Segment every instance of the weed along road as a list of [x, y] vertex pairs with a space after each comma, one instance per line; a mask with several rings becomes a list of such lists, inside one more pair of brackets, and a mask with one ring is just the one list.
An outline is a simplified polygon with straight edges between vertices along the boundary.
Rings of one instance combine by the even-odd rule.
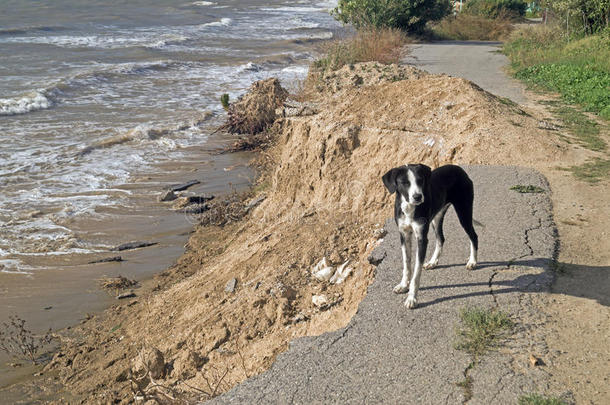
[[[438, 268], [423, 271], [418, 308], [409, 311], [403, 304], [406, 296], [394, 294], [391, 288], [400, 281], [402, 263], [397, 230], [392, 219], [386, 222], [387, 235], [372, 254], [379, 262], [374, 281], [354, 317], [345, 328], [316, 337], [301, 338], [292, 342], [288, 351], [280, 355], [270, 370], [246, 381], [211, 402], [218, 403], [361, 403], [457, 404], [469, 398], [469, 404], [516, 403], [519, 396], [545, 390], [549, 377], [540, 367], [531, 365], [531, 356], [544, 356], [546, 348], [536, 333], [536, 324], [544, 321], [532, 302], [534, 295], [546, 293], [553, 279], [550, 266], [556, 242], [547, 182], [540, 174], [531, 169], [494, 166], [465, 167], [475, 184], [475, 200], [474, 217], [485, 226], [477, 228], [480, 243], [479, 266], [473, 272], [465, 269], [469, 246], [467, 237], [459, 225], [453, 209], [449, 210], [445, 223], [446, 244]], [[500, 311], [508, 315], [514, 325], [500, 332], [501, 337], [490, 350], [477, 354], [456, 348], [461, 309], [473, 307]], [[536, 186], [545, 191], [540, 193], [521, 193], [510, 188], [517, 185]], [[388, 217], [394, 207], [388, 206]]]
[[410, 53], [401, 61], [434, 74], [445, 74], [470, 80], [485, 90], [499, 97], [505, 97], [519, 104], [524, 104], [527, 100], [523, 92], [524, 86], [518, 81], [507, 76], [505, 70], [508, 63], [507, 57], [500, 53], [501, 42], [473, 41], [443, 41], [434, 43], [418, 44], [409, 46]]

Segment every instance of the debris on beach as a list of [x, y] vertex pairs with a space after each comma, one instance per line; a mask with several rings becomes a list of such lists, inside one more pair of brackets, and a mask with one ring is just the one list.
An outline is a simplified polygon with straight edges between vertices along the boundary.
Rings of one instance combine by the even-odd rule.
[[226, 283], [225, 288], [225, 292], [229, 293], [233, 293], [235, 290], [237, 283], [237, 279], [233, 278]]
[[331, 277], [330, 282], [332, 284], [340, 284], [350, 275], [352, 271], [352, 267], [346, 267], [350, 260], [347, 260], [347, 261], [340, 265], [337, 269], [333, 276]]
[[135, 242], [130, 242], [119, 245], [111, 249], [111, 251], [119, 251], [130, 250], [152, 246], [158, 244], [158, 242], [137, 241]]
[[323, 257], [314, 267], [311, 272], [314, 278], [320, 281], [329, 281], [334, 273], [334, 269], [327, 264], [326, 257]]
[[121, 300], [119, 299], [135, 298], [136, 296], [136, 294], [132, 291], [129, 292], [120, 294], [116, 296], [116, 299]]
[[171, 190], [167, 190], [161, 194], [158, 199], [159, 202], [165, 202], [172, 201], [178, 198], [178, 196]]
[[239, 134], [248, 134], [255, 135], [267, 129], [276, 119], [276, 109], [282, 106], [288, 96], [288, 92], [281, 86], [278, 78], [269, 78], [269, 79], [258, 81], [252, 84], [247, 93], [243, 95], [236, 101], [229, 106], [227, 122], [224, 126], [230, 133]]
[[327, 304], [328, 302], [328, 300], [326, 296], [324, 295], [313, 295], [312, 298], [312, 303], [317, 307], [321, 307]]
[[123, 260], [121, 256], [111, 256], [113, 257], [108, 257], [100, 259], [94, 260], [87, 263], [89, 264], [105, 263], [112, 262], [122, 262]]
[[114, 277], [104, 278], [99, 280], [100, 287], [107, 290], [121, 290], [133, 287], [137, 285], [137, 281], [129, 279], [119, 274], [118, 277]]
[[193, 186], [202, 183], [198, 180], [191, 180], [184, 183], [172, 185], [166, 188], [169, 190], [175, 192], [183, 191]]
[[349, 262], [349, 260], [338, 266], [336, 270], [331, 266], [327, 265], [326, 257], [323, 257], [314, 267], [311, 271], [313, 277], [320, 281], [330, 282], [332, 284], [340, 284], [350, 275], [352, 271], [352, 267], [346, 267]]

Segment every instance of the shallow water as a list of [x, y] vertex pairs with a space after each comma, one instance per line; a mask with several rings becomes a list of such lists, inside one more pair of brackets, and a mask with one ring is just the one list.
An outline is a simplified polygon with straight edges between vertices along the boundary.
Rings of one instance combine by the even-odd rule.
[[102, 222], [115, 215], [142, 210], [141, 201], [153, 200], [164, 182], [183, 177], [185, 165], [166, 165], [162, 168], [165, 177], [146, 182], [144, 177], [159, 172], [163, 163], [190, 161], [193, 166], [210, 157], [197, 146], [205, 145], [211, 129], [219, 124], [223, 112], [218, 100], [223, 92], [235, 99], [252, 81], [278, 75], [286, 85], [304, 75], [312, 54], [311, 40], [331, 37], [339, 26], [326, 12], [335, 2], [305, 1], [252, 1], [98, 0], [84, 2], [76, 0], [4, 0], [0, 7], [0, 170], [0, 272], [31, 274], [45, 266], [40, 256], [85, 254], [106, 251], [116, 240], [114, 231], [108, 238], [101, 226], [94, 234], [80, 231], [74, 224], [84, 219]]

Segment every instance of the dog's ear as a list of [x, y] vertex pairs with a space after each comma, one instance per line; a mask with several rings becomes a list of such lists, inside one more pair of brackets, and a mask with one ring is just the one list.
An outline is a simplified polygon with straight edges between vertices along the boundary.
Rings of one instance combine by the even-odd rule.
[[422, 164], [418, 164], [419, 167], [422, 172], [427, 179], [429, 179], [431, 175], [432, 170], [429, 166]]
[[393, 194], [396, 190], [396, 178], [398, 170], [397, 168], [392, 168], [392, 169], [382, 176], [383, 183], [390, 193], [391, 194]]

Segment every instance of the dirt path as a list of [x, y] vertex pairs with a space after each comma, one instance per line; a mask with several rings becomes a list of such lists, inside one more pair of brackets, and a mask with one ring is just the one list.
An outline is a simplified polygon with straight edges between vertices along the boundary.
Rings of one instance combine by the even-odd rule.
[[[607, 157], [607, 153], [593, 153], [575, 144], [569, 144], [571, 160], [559, 162], [555, 166], [540, 169], [549, 180], [552, 190], [553, 214], [559, 231], [560, 243], [558, 262], [559, 273], [551, 289], [553, 294], [541, 297], [538, 305], [546, 313], [547, 323], [537, 332], [545, 337], [552, 354], [546, 361], [545, 369], [551, 376], [551, 388], [557, 391], [566, 386], [573, 391], [576, 402], [580, 404], [595, 404], [610, 403], [609, 377], [610, 361], [610, 243], [608, 232], [610, 228], [610, 204], [608, 200], [608, 179], [592, 185], [575, 179], [571, 174], [557, 170], [556, 166], [580, 165], [590, 157]], [[506, 57], [498, 52], [499, 43], [450, 41], [439, 43], [415, 45], [404, 63], [408, 63], [433, 73], [442, 73], [469, 79], [491, 93], [511, 99], [535, 112], [537, 117], [548, 117], [553, 120], [552, 113], [538, 101], [549, 96], [542, 96], [526, 91], [523, 85], [508, 76], [505, 72], [508, 61]], [[608, 144], [609, 139], [607, 127], [602, 129], [602, 135]]]
[[[528, 354], [545, 352], [544, 344], [532, 332], [540, 316], [531, 302], [536, 293], [547, 290], [553, 278], [547, 267], [554, 252], [555, 235], [548, 194], [522, 194], [509, 190], [514, 184], [532, 184], [548, 190], [547, 181], [534, 170], [500, 166], [474, 166], [466, 168], [475, 184], [475, 214], [486, 226], [478, 231], [481, 244], [480, 267], [474, 271], [465, 270], [468, 243], [453, 211], [449, 211], [445, 225], [447, 240], [439, 268], [423, 271], [418, 309], [408, 310], [404, 306], [405, 295], [392, 294], [392, 288], [400, 279], [401, 258], [398, 233], [392, 220], [384, 225], [389, 232], [372, 256], [383, 258], [377, 269], [376, 276], [356, 314], [347, 327], [313, 338], [303, 338], [292, 342], [288, 351], [280, 356], [269, 371], [240, 385], [212, 403], [354, 403], [455, 404], [467, 401], [471, 404], [515, 404], [521, 394], [546, 390], [549, 377], [542, 369], [528, 367]], [[483, 358], [473, 366], [471, 355], [453, 348], [456, 338], [454, 327], [459, 324], [459, 309], [468, 306], [492, 307], [496, 305], [511, 314], [517, 325], [506, 348]], [[458, 386], [466, 377], [469, 382], [467, 390]]]

